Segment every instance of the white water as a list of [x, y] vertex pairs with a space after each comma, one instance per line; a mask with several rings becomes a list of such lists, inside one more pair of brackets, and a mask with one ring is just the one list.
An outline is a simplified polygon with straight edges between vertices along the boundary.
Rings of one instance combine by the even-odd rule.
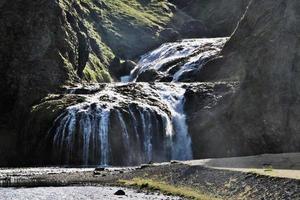
[[158, 91], [161, 97], [163, 102], [167, 104], [172, 116], [173, 129], [175, 137], [175, 141], [172, 147], [172, 157], [173, 159], [184, 160], [189, 160], [193, 158], [192, 153], [191, 143], [191, 139], [188, 132], [188, 128], [186, 122], [186, 117], [184, 113], [184, 104], [185, 100], [184, 97], [185, 89], [184, 89], [180, 87], [175, 87], [170, 90], [170, 88], [165, 85], [161, 83], [159, 83]]
[[[129, 165], [143, 162], [146, 163], [156, 159], [164, 161], [171, 159], [184, 160], [193, 159], [191, 146], [192, 142], [188, 132], [184, 110], [185, 98], [184, 100], [185, 89], [179, 84], [174, 84], [158, 83], [154, 84], [140, 83], [139, 85], [131, 83], [123, 83], [121, 84], [107, 84], [104, 88], [94, 94], [88, 95], [80, 95], [85, 97], [85, 102], [69, 107], [55, 122], [56, 127], [53, 137], [54, 156], [60, 158], [60, 162], [64, 164], [79, 164], [88, 165], [95, 164], [104, 166], [111, 165], [113, 151], [117, 148], [124, 157], [122, 165]], [[140, 74], [148, 70], [155, 70], [159, 73], [168, 76], [172, 75], [173, 82], [177, 82], [184, 73], [198, 69], [209, 59], [218, 54], [228, 38], [213, 38], [211, 39], [189, 39], [173, 43], [167, 43], [143, 56], [136, 67], [129, 76], [121, 78], [125, 82], [129, 81], [135, 82]], [[116, 129], [120, 133], [114, 133], [114, 137], [118, 134], [120, 135], [119, 147], [112, 146], [110, 136], [111, 132], [110, 127], [121, 127]], [[167, 64], [175, 61], [176, 69], [174, 73], [173, 67], [164, 69]], [[116, 111], [118, 121], [111, 122], [112, 113]], [[126, 92], [119, 91], [123, 86], [128, 87], [130, 92]], [[162, 120], [162, 130], [158, 130], [159, 122], [158, 117]], [[151, 101], [161, 102], [161, 106], [151, 103]], [[156, 141], [161, 131], [163, 136], [159, 138], [163, 141]], [[74, 94], [79, 87], [69, 90]], [[140, 89], [129, 89], [133, 86], [140, 86]], [[162, 152], [156, 148], [163, 148]], [[95, 88], [87, 86], [90, 90]]]
[[[59, 158], [61, 164], [99, 165], [106, 166], [111, 165], [112, 151], [117, 147], [112, 147], [109, 137], [111, 126], [115, 126], [120, 127], [120, 132], [115, 134], [119, 135], [122, 139], [119, 145], [124, 147], [124, 152], [120, 152], [127, 162], [121, 165], [130, 165], [136, 163], [145, 163], [156, 160], [167, 161], [171, 159], [186, 160], [192, 158], [191, 144], [191, 140], [189, 136], [184, 113], [184, 95], [185, 91], [180, 84], [166, 84], [160, 83], [152, 85], [145, 83], [140, 83], [141, 89], [132, 93], [138, 92], [145, 93], [152, 101], [127, 96], [121, 92], [117, 92], [117, 88], [124, 86], [124, 84], [113, 84], [109, 85], [98, 93], [90, 95], [85, 95], [85, 102], [70, 106], [55, 122], [55, 130], [53, 133], [53, 151], [54, 157]], [[117, 124], [112, 124], [111, 117], [113, 111], [116, 111], [118, 121], [112, 122]], [[151, 101], [161, 102], [160, 103], [162, 107], [152, 105]], [[125, 120], [124, 110], [126, 110], [127, 116], [132, 123], [128, 124], [128, 120]], [[159, 122], [158, 117], [160, 117], [163, 130], [159, 130]], [[162, 142], [155, 139], [161, 134]], [[133, 152], [133, 145], [137, 146], [136, 151], [142, 152]], [[136, 113], [131, 109], [135, 104]], [[157, 155], [164, 153], [161, 151], [165, 151], [166, 155]], [[155, 149], [155, 145], [160, 148], [162, 149]], [[168, 153], [171, 157], [167, 157]]]
[[206, 39], [186, 39], [178, 42], [166, 43], [162, 45], [158, 48], [144, 55], [140, 60], [129, 76], [125, 76], [121, 78], [122, 82], [136, 81], [139, 75], [146, 71], [150, 70], [154, 70], [163, 75], [164, 76], [168, 76], [173, 68], [162, 69], [168, 64], [175, 61], [180, 61], [179, 68], [173, 76], [173, 82], [177, 82], [182, 75], [187, 72], [192, 71], [196, 69], [200, 69], [207, 59], [211, 58], [219, 53], [224, 45], [228, 38], [208, 38]]
[[[94, 153], [98, 153], [102, 157], [100, 158], [101, 162], [99, 164], [104, 166], [108, 165], [108, 154], [109, 150], [108, 137], [108, 130], [110, 111], [109, 109], [98, 108], [94, 110], [86, 104], [81, 104], [73, 106], [69, 107], [66, 112], [61, 115], [58, 119], [64, 116], [61, 120], [55, 132], [53, 142], [54, 150], [59, 152], [59, 156], [65, 156], [64, 161], [65, 164], [69, 164], [70, 160], [72, 160], [74, 156], [79, 156], [75, 154], [79, 147], [74, 144], [78, 142], [77, 135], [76, 136], [77, 131], [82, 134], [78, 136], [82, 138], [82, 144], [80, 148], [82, 149], [82, 159], [81, 163], [84, 165], [89, 165], [90, 153], [91, 149], [93, 149]], [[77, 122], [78, 126], [75, 126]]]

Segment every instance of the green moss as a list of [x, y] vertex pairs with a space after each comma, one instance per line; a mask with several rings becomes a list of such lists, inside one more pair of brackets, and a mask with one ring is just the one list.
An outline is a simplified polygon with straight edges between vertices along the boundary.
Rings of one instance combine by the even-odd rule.
[[[122, 59], [133, 59], [149, 50], [160, 43], [158, 31], [169, 24], [173, 16], [173, 14], [169, 8], [170, 3], [166, 0], [154, 0], [150, 1], [130, 0], [108, 0], [104, 1], [92, 0], [76, 0], [76, 10], [73, 1], [61, 0], [60, 3], [61, 8], [72, 16], [77, 24], [81, 24], [84, 26], [79, 26], [81, 32], [85, 34], [93, 45], [90, 53], [89, 60], [83, 72], [84, 76], [84, 80], [95, 82], [110, 82], [112, 79], [108, 71], [109, 66], [114, 57], [119, 57]], [[64, 62], [68, 65], [68, 70], [72, 70], [68, 62]], [[73, 72], [77, 67], [73, 66]]]
[[81, 102], [85, 99], [83, 97], [75, 96], [68, 96], [56, 95], [52, 94], [43, 99], [40, 104], [33, 106], [31, 110], [31, 114], [37, 116], [41, 119], [48, 119], [52, 122], [55, 117], [63, 110], [69, 106], [73, 105], [79, 102]]
[[127, 186], [137, 186], [143, 189], [156, 190], [158, 190], [168, 195], [178, 196], [187, 198], [191, 199], [204, 200], [215, 200], [217, 199], [204, 194], [197, 190], [189, 187], [176, 186], [163, 182], [150, 179], [135, 178], [131, 180], [120, 180], [119, 182]]
[[111, 82], [112, 80], [112, 79], [106, 67], [101, 61], [98, 57], [93, 54], [90, 54], [88, 63], [87, 64], [83, 72], [84, 76], [84, 79], [88, 81], [89, 80], [95, 82]]

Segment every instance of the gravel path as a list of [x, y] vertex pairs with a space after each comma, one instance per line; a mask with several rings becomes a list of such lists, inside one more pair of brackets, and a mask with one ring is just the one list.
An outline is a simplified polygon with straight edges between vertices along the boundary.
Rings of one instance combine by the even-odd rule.
[[0, 199], [3, 200], [52, 200], [56, 199], [63, 200], [97, 200], [101, 199], [112, 200], [130, 200], [134, 199], [135, 200], [139, 199], [150, 200], [179, 200], [180, 198], [165, 196], [160, 194], [152, 193], [151, 194], [139, 193], [137, 191], [123, 188], [126, 194], [125, 196], [117, 196], [113, 194], [121, 188], [113, 187], [101, 187], [87, 186], [85, 187], [50, 187], [28, 188], [0, 188]]
[[227, 170], [245, 172], [254, 172], [260, 174], [269, 176], [285, 178], [296, 179], [300, 180], [300, 153], [284, 153], [282, 154], [266, 154], [254, 156], [229, 158], [209, 159], [198, 160], [186, 161], [182, 163], [187, 164], [193, 166], [201, 166], [211, 168]]

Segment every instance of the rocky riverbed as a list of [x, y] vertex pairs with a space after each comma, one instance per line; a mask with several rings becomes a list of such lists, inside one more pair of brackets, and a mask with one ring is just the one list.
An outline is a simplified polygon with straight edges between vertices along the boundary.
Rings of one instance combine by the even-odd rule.
[[[169, 163], [155, 164], [149, 164], [136, 167], [118, 168], [99, 168], [95, 170], [94, 168], [41, 168], [5, 169], [0, 169], [0, 180], [1, 186], [8, 188], [0, 190], [2, 197], [6, 195], [20, 195], [22, 190], [15, 190], [11, 188], [30, 187], [35, 188], [25, 195], [40, 195], [44, 197], [54, 192], [58, 194], [62, 191], [66, 191], [66, 195], [73, 195], [72, 190], [76, 190], [79, 195], [94, 195], [94, 193], [101, 195], [110, 195], [118, 189], [125, 187], [132, 187], [144, 193], [140, 194], [130, 189], [126, 198], [133, 197], [155, 199], [174, 198], [162, 196], [152, 195], [142, 196], [152, 191], [160, 191], [168, 195], [175, 195], [190, 198], [201, 196], [204, 199], [267, 199], [300, 199], [300, 180], [292, 177], [286, 178], [270, 176], [266, 173], [262, 174], [249, 170], [235, 170], [216, 168], [207, 164], [203, 164], [205, 160], [201, 161], [194, 161], [190, 164], [173, 161]], [[266, 155], [247, 158], [249, 166], [245, 161], [243, 164], [243, 169], [250, 169], [253, 162], [257, 168], [262, 158], [272, 164], [274, 164], [274, 169], [270, 166], [264, 167], [263, 171], [276, 171], [279, 165], [281, 170], [293, 162], [285, 162], [286, 157], [298, 159], [299, 154], [279, 154], [277, 155]], [[218, 163], [218, 167], [222, 167], [219, 159], [209, 161], [212, 163]], [[48, 192], [43, 188], [36, 189], [35, 187], [50, 187]], [[299, 173], [299, 168], [295, 167], [293, 173]], [[242, 160], [242, 158], [235, 158], [234, 160]], [[296, 159], [293, 163], [299, 163]], [[234, 159], [229, 157], [228, 161]], [[84, 196], [89, 198], [94, 196]], [[226, 165], [228, 162], [222, 162]], [[112, 191], [110, 187], [114, 187]]]

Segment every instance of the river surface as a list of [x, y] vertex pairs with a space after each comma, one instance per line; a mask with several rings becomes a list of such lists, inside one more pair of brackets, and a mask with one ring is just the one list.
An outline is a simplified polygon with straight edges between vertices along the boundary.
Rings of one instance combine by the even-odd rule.
[[167, 196], [155, 193], [147, 194], [138, 192], [134, 190], [128, 189], [123, 189], [127, 195], [123, 196], [117, 196], [113, 194], [121, 188], [109, 187], [102, 187], [88, 186], [84, 187], [80, 186], [81, 187], [49, 187], [27, 188], [0, 188], [0, 199], [3, 200], [89, 200], [87, 199], [94, 200], [103, 200], [101, 199], [110, 200], [120, 199], [125, 200], [137, 199], [154, 200], [178, 200], [181, 198]]

